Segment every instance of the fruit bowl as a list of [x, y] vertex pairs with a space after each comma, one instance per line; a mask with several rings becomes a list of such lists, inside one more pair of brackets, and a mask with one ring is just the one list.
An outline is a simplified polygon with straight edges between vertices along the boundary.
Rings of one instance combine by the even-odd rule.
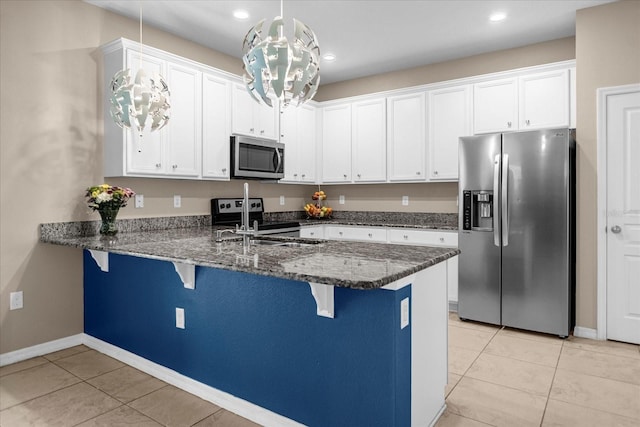
[[327, 219], [331, 217], [332, 213], [332, 208], [328, 206], [324, 206], [323, 202], [327, 197], [323, 190], [319, 190], [314, 193], [312, 197], [313, 203], [309, 203], [305, 204], [304, 209], [306, 214], [308, 218], [319, 219]]

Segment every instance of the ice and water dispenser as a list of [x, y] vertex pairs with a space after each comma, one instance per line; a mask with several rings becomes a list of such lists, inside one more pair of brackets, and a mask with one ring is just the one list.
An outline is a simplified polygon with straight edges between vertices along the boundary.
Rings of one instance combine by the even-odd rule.
[[483, 190], [471, 191], [465, 190], [463, 193], [463, 230], [486, 231], [493, 231], [494, 224], [493, 199], [493, 192]]

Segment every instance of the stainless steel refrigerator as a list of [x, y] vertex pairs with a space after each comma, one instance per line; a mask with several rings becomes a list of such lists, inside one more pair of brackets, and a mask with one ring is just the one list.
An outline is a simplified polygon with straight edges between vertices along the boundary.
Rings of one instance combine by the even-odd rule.
[[460, 318], [568, 337], [574, 324], [575, 264], [575, 132], [567, 128], [461, 137], [459, 144], [459, 277], [458, 312]]

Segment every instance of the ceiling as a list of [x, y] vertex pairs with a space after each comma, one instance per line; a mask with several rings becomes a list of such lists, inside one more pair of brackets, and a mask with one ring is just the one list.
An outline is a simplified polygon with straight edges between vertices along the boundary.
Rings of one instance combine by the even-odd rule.
[[[336, 61], [320, 60], [321, 85], [376, 74], [408, 68], [575, 35], [575, 22], [576, 10], [611, 2], [586, 0], [485, 1], [357, 0], [286, 0], [283, 5], [286, 27], [292, 26], [291, 18], [296, 18], [311, 28], [316, 34], [322, 54], [330, 52], [336, 55]], [[280, 14], [280, 0], [247, 1], [243, 0], [161, 0], [84, 0], [89, 3], [125, 16], [138, 20], [141, 6], [144, 26], [152, 26], [238, 58], [242, 57], [242, 43], [248, 30], [261, 19], [266, 19], [265, 28]], [[251, 15], [245, 20], [238, 20], [231, 15], [235, 9], [244, 9]], [[488, 17], [494, 12], [504, 12], [508, 18], [499, 22], [491, 22]]]

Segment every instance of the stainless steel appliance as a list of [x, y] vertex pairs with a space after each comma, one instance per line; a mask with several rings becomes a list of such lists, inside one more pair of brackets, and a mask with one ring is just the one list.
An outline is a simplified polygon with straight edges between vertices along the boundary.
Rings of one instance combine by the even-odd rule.
[[[274, 222], [264, 221], [264, 206], [262, 198], [249, 198], [249, 224], [253, 224], [257, 220], [258, 228], [255, 235], [272, 235], [300, 237], [300, 223], [294, 221]], [[242, 225], [243, 198], [215, 198], [211, 200], [211, 209], [212, 225], [224, 225], [229, 226]]]
[[233, 135], [231, 138], [231, 178], [267, 179], [275, 180], [284, 178], [284, 144], [275, 141], [238, 135]]
[[567, 337], [574, 325], [575, 263], [575, 132], [567, 128], [461, 137], [459, 145], [459, 249], [459, 290], [458, 313], [461, 319], [474, 320]]

